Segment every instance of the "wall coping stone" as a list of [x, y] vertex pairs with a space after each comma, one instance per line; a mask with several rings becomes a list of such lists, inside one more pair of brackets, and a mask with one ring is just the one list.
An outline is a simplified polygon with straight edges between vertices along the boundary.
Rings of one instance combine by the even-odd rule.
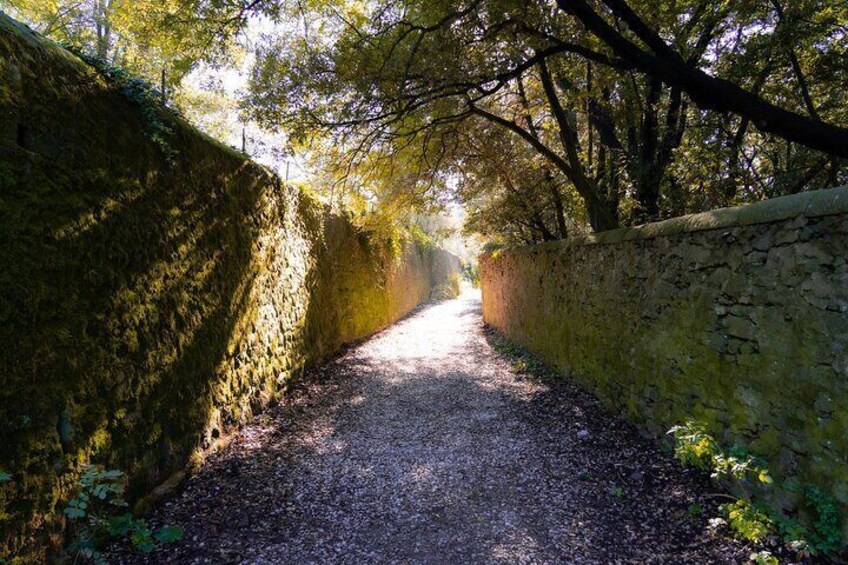
[[[775, 198], [747, 205], [723, 208], [701, 213], [682, 216], [634, 227], [625, 227], [595, 234], [582, 235], [568, 239], [532, 245], [510, 246], [503, 248], [500, 252], [521, 252], [530, 253], [548, 251], [564, 250], [572, 247], [616, 244], [626, 241], [651, 239], [679, 234], [779, 222], [800, 216], [809, 218], [843, 214], [848, 214], [848, 186], [807, 192]], [[492, 253], [482, 253], [483, 258]]]

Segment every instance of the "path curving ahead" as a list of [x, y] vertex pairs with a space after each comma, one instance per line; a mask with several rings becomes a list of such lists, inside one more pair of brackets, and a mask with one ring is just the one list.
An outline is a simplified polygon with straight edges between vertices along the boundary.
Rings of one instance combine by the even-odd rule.
[[[183, 542], [147, 557], [149, 562], [210, 563], [710, 563], [739, 562], [751, 549], [709, 530], [706, 519], [716, 511], [702, 479], [684, 471], [626, 424], [604, 412], [593, 398], [569, 383], [541, 384], [513, 373], [510, 361], [494, 351], [481, 323], [479, 292], [468, 291], [458, 299], [429, 305], [351, 350], [323, 369], [315, 383], [241, 432], [232, 446], [213, 458], [153, 520], [180, 525], [187, 531]], [[701, 517], [687, 509], [697, 501], [707, 510]]]

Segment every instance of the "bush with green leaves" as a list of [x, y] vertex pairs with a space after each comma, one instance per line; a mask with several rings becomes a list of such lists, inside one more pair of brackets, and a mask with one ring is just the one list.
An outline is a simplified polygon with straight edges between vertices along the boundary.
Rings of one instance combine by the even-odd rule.
[[155, 530], [151, 529], [144, 519], [135, 517], [131, 512], [124, 510], [128, 505], [124, 499], [125, 483], [124, 473], [117, 470], [105, 470], [98, 466], [90, 465], [85, 468], [78, 483], [75, 496], [69, 500], [63, 511], [64, 516], [70, 521], [74, 541], [66, 549], [71, 555], [88, 559], [98, 564], [106, 563], [105, 558], [98, 548], [111, 539], [128, 538], [135, 549], [144, 553], [150, 553], [160, 544], [167, 544], [181, 539], [183, 532], [178, 526], [165, 526]]
[[773, 481], [762, 461], [739, 446], [724, 450], [700, 423], [691, 420], [668, 430], [675, 438], [674, 454], [682, 464], [711, 473], [711, 477], [718, 481], [731, 480], [758, 485], [770, 485]]
[[479, 265], [475, 263], [468, 262], [463, 265], [462, 270], [462, 274], [465, 279], [475, 288], [479, 288], [480, 284], [480, 278]]
[[761, 508], [754, 506], [744, 499], [740, 499], [735, 502], [720, 505], [719, 509], [733, 530], [745, 540], [757, 543], [762, 541], [775, 532], [775, 525], [766, 512]]
[[812, 516], [812, 529], [809, 536], [809, 541], [812, 546], [826, 553], [838, 551], [842, 545], [842, 532], [839, 506], [834, 497], [813, 485], [807, 485], [804, 490], [805, 505]]
[[842, 528], [839, 504], [833, 496], [814, 485], [804, 485], [801, 508], [806, 518], [803, 522], [769, 509], [764, 503], [758, 502], [760, 491], [772, 484], [773, 480], [763, 461], [737, 446], [728, 450], [723, 449], [701, 423], [689, 421], [672, 428], [669, 432], [675, 438], [674, 449], [675, 456], [682, 464], [708, 472], [714, 480], [721, 482], [732, 481], [735, 488], [745, 494], [735, 502], [721, 505], [719, 509], [725, 517], [729, 526], [741, 537], [752, 542], [759, 542], [771, 535], [779, 535], [785, 541], [788, 548], [803, 556], [838, 553], [842, 548]]
[[749, 560], [751, 564], [758, 565], [779, 565], [779, 560], [773, 555], [768, 551], [763, 550], [753, 553], [749, 556]]

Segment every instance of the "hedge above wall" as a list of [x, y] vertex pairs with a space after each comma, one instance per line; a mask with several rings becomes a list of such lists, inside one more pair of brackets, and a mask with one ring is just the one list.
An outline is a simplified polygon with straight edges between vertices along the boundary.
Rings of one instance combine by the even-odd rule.
[[775, 507], [803, 509], [804, 485], [817, 485], [837, 499], [844, 510], [848, 504], [848, 212], [848, 187], [784, 197], [748, 206], [683, 217], [638, 228], [617, 230], [581, 239], [494, 251], [480, 258], [484, 321], [591, 389], [605, 404], [658, 435], [690, 419], [701, 423], [726, 446], [740, 445], [766, 458], [777, 484], [768, 495]]
[[35, 531], [61, 532], [61, 518], [55, 515], [78, 471], [91, 460], [128, 473], [133, 494], [142, 494], [185, 465], [191, 455], [283, 393], [289, 381], [345, 344], [388, 325], [421, 303], [450, 272], [451, 259], [443, 250], [408, 244], [404, 248], [357, 231], [346, 217], [335, 215], [236, 152], [209, 139], [166, 111], [158, 110], [152, 127], [150, 113], [90, 66], [0, 13], [0, 342], [0, 470], [12, 478], [0, 483], [0, 558], [22, 553], [35, 562], [44, 558], [45, 537], [32, 541]]

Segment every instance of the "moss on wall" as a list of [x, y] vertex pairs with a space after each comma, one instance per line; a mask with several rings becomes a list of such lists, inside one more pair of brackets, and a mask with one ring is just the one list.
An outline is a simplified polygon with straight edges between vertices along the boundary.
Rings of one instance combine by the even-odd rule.
[[171, 159], [147, 134], [144, 113], [87, 65], [0, 14], [0, 341], [0, 469], [13, 479], [0, 485], [0, 556], [27, 553], [32, 561], [43, 558], [44, 535], [32, 541], [35, 532], [62, 532], [61, 518], [54, 513], [81, 467], [91, 461], [128, 472], [133, 495], [142, 495], [185, 464], [193, 453], [283, 394], [288, 382], [347, 343], [385, 327], [427, 298], [440, 276], [443, 251], [410, 245], [398, 257], [391, 246], [356, 231], [345, 217], [329, 215], [319, 203], [289, 187], [236, 152], [217, 144], [164, 111], [161, 117], [172, 131], [166, 142], [178, 153]]
[[736, 209], [728, 209], [564, 243], [500, 250], [481, 257], [484, 320], [594, 391], [608, 406], [659, 435], [690, 418], [706, 424], [709, 432], [728, 446], [736, 444], [764, 457], [777, 480], [768, 497], [777, 508], [798, 508], [805, 484], [816, 484], [834, 496], [844, 509], [848, 503], [848, 224], [848, 187], [799, 195]]

